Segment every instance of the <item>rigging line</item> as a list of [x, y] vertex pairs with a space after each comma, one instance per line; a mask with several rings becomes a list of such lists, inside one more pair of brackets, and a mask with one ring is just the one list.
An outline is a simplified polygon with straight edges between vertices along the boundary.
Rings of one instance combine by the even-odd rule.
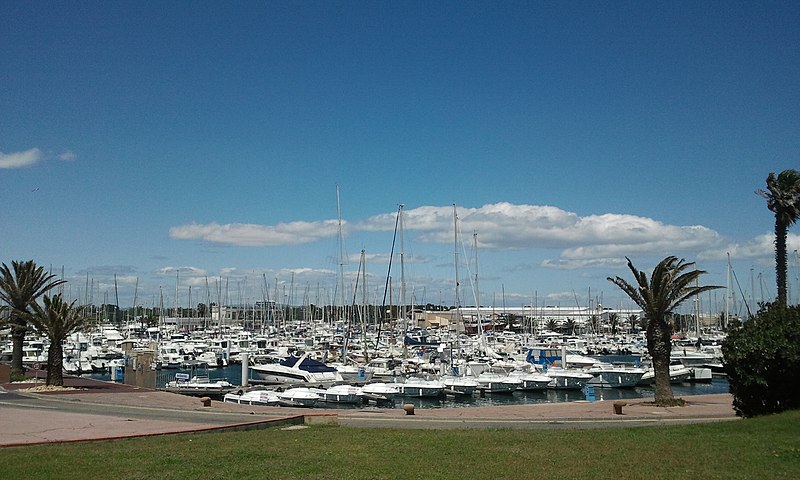
[[752, 316], [753, 316], [746, 298], [741, 287], [734, 269], [732, 268], [731, 267], [731, 272], [738, 287], [744, 304], [748, 313], [748, 318], [752, 318]]
[[396, 243], [399, 221], [404, 204], [399, 204], [395, 225], [392, 244], [390, 254], [383, 298], [381, 315], [379, 315], [378, 340], [376, 340], [376, 345], [379, 340], [386, 308], [386, 298], [388, 293], [391, 274], [392, 262]]

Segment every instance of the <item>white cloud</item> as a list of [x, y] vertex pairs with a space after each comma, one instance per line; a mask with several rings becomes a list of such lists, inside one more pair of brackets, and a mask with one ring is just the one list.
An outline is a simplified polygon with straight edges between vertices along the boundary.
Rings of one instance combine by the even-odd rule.
[[23, 168], [35, 165], [44, 159], [44, 155], [42, 151], [37, 148], [33, 148], [22, 152], [15, 152], [6, 154], [0, 151], [0, 168], [7, 169]]
[[555, 292], [547, 295], [545, 300], [559, 304], [562, 302], [568, 304], [571, 302], [575, 302], [575, 292]]
[[77, 155], [71, 151], [67, 150], [56, 156], [56, 158], [62, 161], [73, 161], [77, 159]]
[[616, 268], [623, 267], [627, 264], [625, 259], [622, 257], [606, 258], [584, 259], [564, 259], [566, 258], [544, 260], [541, 265], [542, 267], [555, 269], [570, 270], [589, 268]]
[[[666, 225], [650, 218], [621, 214], [592, 215], [584, 217], [552, 206], [518, 205], [503, 202], [483, 206], [479, 208], [458, 208], [459, 228], [462, 236], [476, 232], [480, 248], [509, 249], [524, 249], [537, 248], [566, 249], [565, 254], [571, 258], [594, 258], [611, 255], [618, 256], [622, 252], [630, 252], [631, 247], [649, 251], [661, 249], [665, 246], [672, 248], [691, 249], [720, 244], [718, 233], [703, 226], [682, 226]], [[443, 207], [424, 206], [404, 212], [405, 230], [421, 232], [415, 240], [436, 243], [449, 243], [453, 241], [453, 210], [451, 206]], [[365, 230], [385, 230], [394, 227], [394, 214], [382, 214], [371, 218], [356, 228]]]
[[118, 284], [122, 285], [122, 284], [126, 285], [131, 286], [135, 285], [138, 281], [138, 277], [134, 275], [120, 275], [116, 277]]
[[[687, 251], [696, 252], [722, 247], [722, 240], [717, 232], [701, 226], [681, 226], [665, 225], [652, 220], [622, 215], [615, 215], [616, 218], [606, 218], [609, 222], [604, 225], [592, 225], [594, 219], [589, 219], [586, 225], [579, 226], [575, 231], [577, 236], [583, 235], [586, 245], [565, 249], [561, 256], [570, 259], [590, 259], [628, 256], [640, 254], [676, 254]], [[603, 235], [595, 237], [595, 233]]]
[[[719, 249], [711, 250], [702, 252], [698, 258], [705, 260], [725, 260], [729, 252], [732, 260], [757, 259], [765, 259], [771, 261], [774, 257], [775, 253], [774, 234], [770, 233], [766, 233], [756, 237], [748, 242], [743, 244], [730, 244]], [[790, 257], [793, 257], [795, 251], [800, 252], [800, 236], [793, 233], [787, 233], [787, 252]]]
[[176, 274], [178, 271], [180, 277], [203, 277], [208, 275], [207, 271], [203, 269], [195, 267], [187, 266], [179, 267], [167, 266], [159, 269], [158, 273], [162, 275], [167, 275], [171, 276]]
[[176, 239], [193, 240], [200, 239], [215, 243], [242, 246], [272, 246], [289, 245], [309, 243], [336, 235], [338, 231], [337, 221], [333, 220], [318, 222], [296, 222], [284, 223], [273, 226], [250, 224], [219, 224], [215, 223], [207, 224], [195, 224], [173, 227], [169, 231], [170, 236]]
[[[503, 202], [475, 208], [458, 208], [460, 236], [476, 233], [480, 248], [499, 249], [561, 249], [560, 259], [542, 261], [542, 267], [564, 269], [613, 267], [624, 265], [624, 256], [650, 254], [708, 251], [722, 247], [722, 239], [717, 232], [702, 226], [685, 226], [667, 225], [649, 218], [623, 214], [607, 214], [582, 216], [552, 206], [518, 205]], [[418, 232], [417, 241], [437, 243], [453, 242], [453, 208], [426, 206], [404, 212], [404, 229]], [[370, 226], [358, 225], [362, 229], [381, 230], [394, 227], [393, 215], [384, 214], [370, 218], [366, 223]]]
[[[724, 252], [734, 250], [741, 256], [762, 257], [771, 255], [771, 236], [760, 237], [749, 244], [728, 248], [719, 233], [701, 225], [686, 226], [665, 224], [654, 219], [632, 215], [611, 213], [583, 216], [551, 206], [521, 205], [502, 202], [474, 208], [458, 207], [460, 236], [467, 242], [475, 231], [481, 249], [508, 250], [547, 250], [559, 252], [555, 258], [542, 261], [538, 266], [556, 269], [603, 268], [624, 266], [624, 256], [688, 255], [708, 259], [724, 257]], [[272, 225], [232, 224], [191, 224], [170, 229], [171, 237], [177, 239], [199, 239], [222, 244], [253, 246], [268, 246], [302, 244], [336, 236], [338, 232], [336, 219], [316, 222], [295, 222]], [[402, 211], [404, 229], [411, 242], [449, 244], [453, 242], [453, 206], [422, 206]], [[395, 227], [397, 211], [378, 215], [348, 225], [351, 230], [375, 232], [392, 231]], [[368, 263], [387, 263], [386, 253], [373, 254]], [[791, 236], [789, 252], [800, 247], [800, 238]], [[357, 261], [357, 255], [352, 255], [351, 262]]]

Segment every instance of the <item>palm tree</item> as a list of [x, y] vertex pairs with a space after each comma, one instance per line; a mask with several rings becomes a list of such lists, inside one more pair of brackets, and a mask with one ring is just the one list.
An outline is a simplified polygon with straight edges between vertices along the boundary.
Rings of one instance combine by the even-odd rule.
[[613, 312], [609, 314], [608, 319], [611, 330], [612, 335], [616, 335], [617, 333], [619, 321], [619, 317], [618, 313], [614, 312]]
[[632, 315], [629, 315], [628, 320], [630, 324], [630, 332], [633, 333], [635, 332], [637, 324], [639, 320], [639, 319], [638, 315], [634, 314], [630, 314]]
[[56, 279], [55, 275], [45, 273], [44, 268], [36, 265], [32, 260], [22, 262], [12, 261], [12, 270], [4, 263], [0, 267], [0, 301], [6, 303], [10, 312], [7, 322], [11, 325], [12, 345], [12, 357], [11, 372], [12, 376], [19, 376], [23, 374], [22, 353], [24, 338], [27, 331], [27, 317], [38, 298], [51, 289], [66, 282]]
[[92, 317], [85, 315], [84, 308], [75, 306], [76, 301], [67, 304], [60, 293], [52, 297], [44, 294], [42, 306], [35, 302], [32, 308], [33, 312], [27, 315], [27, 320], [41, 333], [45, 334], [49, 340], [47, 367], [46, 385], [63, 386], [63, 343], [70, 335], [87, 327], [92, 323]]
[[600, 318], [596, 315], [591, 315], [588, 322], [591, 329], [594, 334], [599, 334], [601, 325]]
[[767, 191], [759, 190], [755, 192], [766, 199], [768, 208], [775, 214], [775, 249], [777, 296], [776, 304], [787, 306], [787, 260], [786, 243], [788, 227], [794, 224], [800, 216], [800, 172], [790, 169], [781, 172], [776, 176], [772, 171], [766, 179]]
[[564, 331], [570, 335], [574, 335], [575, 333], [575, 329], [577, 325], [574, 319], [568, 318], [564, 325]]
[[643, 310], [646, 323], [646, 335], [648, 351], [652, 358], [655, 375], [655, 403], [660, 406], [673, 406], [677, 404], [673, 396], [669, 375], [672, 329], [669, 322], [669, 314], [686, 300], [694, 296], [719, 287], [715, 286], [692, 286], [704, 271], [687, 269], [694, 266], [694, 262], [688, 263], [673, 256], [668, 256], [655, 267], [649, 280], [644, 272], [641, 272], [634, 267], [630, 259], [626, 258], [628, 266], [636, 279], [635, 286], [620, 277], [606, 278], [621, 289]]

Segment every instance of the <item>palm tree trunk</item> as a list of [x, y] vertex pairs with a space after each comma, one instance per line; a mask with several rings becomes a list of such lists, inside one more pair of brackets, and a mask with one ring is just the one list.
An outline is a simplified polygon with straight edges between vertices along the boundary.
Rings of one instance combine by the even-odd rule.
[[662, 322], [655, 322], [654, 328], [652, 346], [649, 350], [652, 357], [655, 376], [655, 404], [661, 406], [674, 406], [675, 402], [670, 381], [670, 374], [669, 370], [671, 350], [671, 346], [670, 329]]
[[63, 386], [63, 348], [61, 342], [52, 341], [56, 339], [51, 339], [51, 343], [48, 348], [48, 360], [46, 385], [51, 386]]
[[775, 230], [776, 271], [777, 297], [776, 302], [780, 305], [787, 306], [787, 254], [786, 249], [787, 231], [787, 227], [776, 215]]
[[11, 376], [22, 376], [24, 373], [23, 361], [22, 363], [24, 338], [27, 331], [26, 324], [17, 318], [13, 318], [11, 326], [12, 346]]

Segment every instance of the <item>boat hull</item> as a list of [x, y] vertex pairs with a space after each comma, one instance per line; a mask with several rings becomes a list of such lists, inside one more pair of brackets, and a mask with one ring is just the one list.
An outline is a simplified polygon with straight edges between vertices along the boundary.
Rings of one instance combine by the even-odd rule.
[[595, 372], [595, 376], [587, 382], [587, 384], [602, 388], [631, 388], [636, 387], [644, 373], [643, 371], [639, 372], [633, 372], [612, 370], [610, 371], [603, 371]]

